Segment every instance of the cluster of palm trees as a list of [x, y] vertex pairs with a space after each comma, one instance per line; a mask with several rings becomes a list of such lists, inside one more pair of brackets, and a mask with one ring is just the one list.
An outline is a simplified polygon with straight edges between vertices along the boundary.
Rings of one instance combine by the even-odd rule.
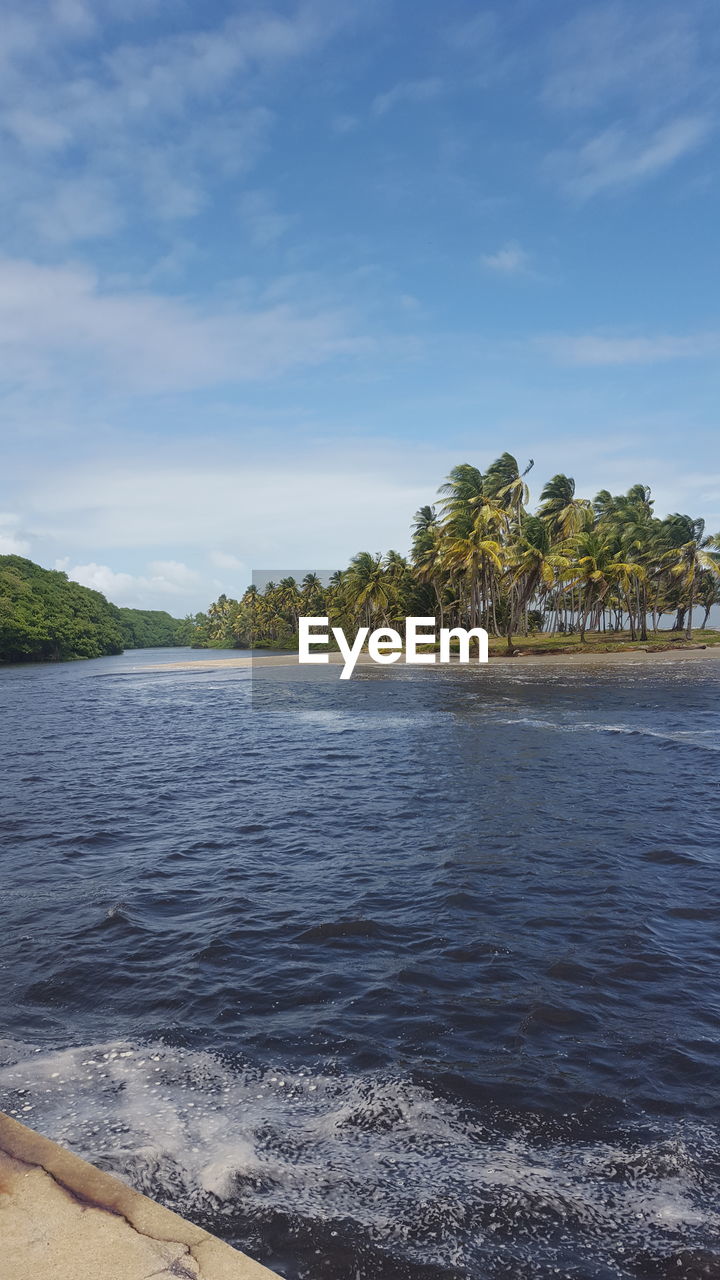
[[491, 635], [504, 636], [511, 648], [514, 636], [534, 631], [577, 634], [584, 644], [587, 632], [629, 632], [631, 639], [646, 640], [671, 615], [673, 629], [691, 637], [695, 609], [704, 608], [703, 629], [714, 604], [720, 604], [720, 536], [705, 537], [703, 521], [677, 513], [661, 519], [654, 515], [650, 489], [637, 484], [621, 496], [602, 489], [593, 500], [576, 497], [574, 480], [558, 473], [544, 486], [537, 509], [531, 514], [526, 477], [534, 462], [521, 469], [513, 456], [505, 452], [483, 472], [468, 463], [455, 466], [440, 489], [438, 504], [424, 506], [415, 514], [410, 558], [393, 551], [384, 555], [361, 552], [325, 583], [314, 573], [299, 582], [287, 576], [261, 590], [250, 586], [239, 602], [223, 596], [195, 621], [196, 644], [285, 646], [296, 644], [298, 616], [321, 614], [348, 631], [359, 625], [401, 627], [406, 615], [435, 615], [440, 626], [484, 626]]

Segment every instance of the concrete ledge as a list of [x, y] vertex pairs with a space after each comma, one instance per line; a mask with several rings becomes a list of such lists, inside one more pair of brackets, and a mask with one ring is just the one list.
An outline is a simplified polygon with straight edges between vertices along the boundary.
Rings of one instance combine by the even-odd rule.
[[0, 1112], [0, 1271], [14, 1280], [147, 1280], [151, 1277], [179, 1280], [279, 1280], [273, 1272], [68, 1151]]

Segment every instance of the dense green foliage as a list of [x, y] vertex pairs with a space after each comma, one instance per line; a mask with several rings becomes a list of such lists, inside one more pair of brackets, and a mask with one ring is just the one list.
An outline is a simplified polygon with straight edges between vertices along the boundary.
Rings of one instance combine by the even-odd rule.
[[121, 607], [117, 609], [125, 649], [157, 647], [173, 647], [189, 644], [193, 625], [185, 620], [175, 618], [165, 611], [153, 610], [143, 610]]
[[528, 510], [529, 493], [525, 478], [533, 462], [522, 473], [515, 458], [505, 452], [483, 474], [469, 463], [456, 466], [440, 489], [438, 506], [424, 506], [415, 515], [410, 559], [392, 551], [384, 555], [361, 552], [325, 585], [312, 573], [300, 583], [289, 577], [268, 585], [262, 593], [250, 586], [238, 602], [223, 595], [194, 621], [194, 645], [295, 647], [299, 615], [321, 615], [350, 632], [359, 625], [398, 626], [407, 615], [435, 615], [440, 626], [485, 626], [491, 635], [504, 636], [510, 647], [514, 635], [540, 629], [548, 634], [577, 634], [583, 642], [588, 631], [618, 632], [627, 627], [632, 638], [647, 639], [648, 627], [657, 632], [665, 615], [671, 615], [674, 629], [690, 636], [694, 608], [704, 608], [704, 627], [713, 604], [720, 604], [720, 537], [705, 537], [703, 521], [677, 513], [662, 519], [655, 517], [650, 489], [638, 484], [621, 496], [602, 489], [593, 501], [576, 497], [574, 480], [560, 473], [545, 484], [535, 513]]
[[100, 593], [70, 581], [65, 573], [44, 569], [23, 557], [0, 556], [0, 659], [11, 661], [87, 658], [122, 652], [124, 643], [117, 610]]
[[161, 611], [147, 611], [119, 608], [108, 602], [102, 594], [69, 580], [64, 572], [47, 570], [21, 556], [0, 556], [0, 661], [54, 661], [78, 658], [88, 658], [120, 653], [123, 649], [188, 643], [188, 625]]

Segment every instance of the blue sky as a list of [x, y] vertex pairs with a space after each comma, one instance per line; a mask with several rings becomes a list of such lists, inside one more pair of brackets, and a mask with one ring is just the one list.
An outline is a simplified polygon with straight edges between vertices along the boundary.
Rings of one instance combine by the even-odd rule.
[[532, 497], [557, 469], [575, 476], [580, 494], [650, 482], [658, 511], [686, 510], [720, 531], [718, 151], [720, 12], [714, 0], [666, 4], [644, 0], [521, 0], [481, 6], [465, 0], [303, 0], [257, 4], [156, 0], [6, 0], [0, 46], [0, 134], [2, 149], [0, 280], [4, 464], [0, 478], [0, 552], [19, 551], [102, 590], [114, 601], [186, 612], [244, 587], [252, 570], [293, 564], [342, 565], [358, 549], [408, 548], [410, 518], [458, 461], [484, 465], [505, 449], [534, 462]]

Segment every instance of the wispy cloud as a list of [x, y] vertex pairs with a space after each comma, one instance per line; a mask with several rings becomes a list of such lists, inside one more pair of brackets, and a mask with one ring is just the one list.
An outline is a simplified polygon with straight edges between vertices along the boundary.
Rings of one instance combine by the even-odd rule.
[[614, 125], [591, 138], [578, 147], [556, 152], [548, 158], [548, 172], [558, 179], [567, 193], [577, 199], [585, 200], [604, 192], [630, 187], [658, 176], [689, 154], [699, 149], [711, 134], [711, 122], [706, 117], [681, 117], [650, 131], [634, 132], [621, 125]]
[[683, 336], [669, 335], [639, 336], [569, 335], [547, 335], [536, 340], [535, 346], [557, 363], [575, 366], [611, 366], [655, 364], [678, 360], [716, 358], [720, 352], [720, 332], [708, 332]]
[[111, 185], [106, 179], [84, 178], [60, 180], [42, 198], [38, 196], [23, 203], [21, 210], [38, 235], [47, 241], [61, 243], [83, 241], [106, 236], [118, 230], [125, 221], [123, 210], [116, 198]]
[[474, 59], [481, 53], [495, 51], [498, 31], [498, 14], [488, 9], [474, 14], [470, 19], [451, 24], [446, 28], [445, 37], [447, 44], [455, 51], [466, 54]]
[[661, 175], [684, 158], [699, 150], [711, 137], [716, 108], [715, 73], [718, 49], [717, 11], [705, 0], [689, 0], [683, 7], [661, 0], [655, 5], [638, 5], [625, 0], [601, 0], [596, 4], [581, 7], [569, 20], [552, 29], [545, 43], [546, 67], [540, 97], [557, 120], [570, 119], [573, 131], [569, 143], [548, 156], [548, 169], [568, 195], [584, 201], [600, 193], [631, 188]]
[[0, 342], [6, 379], [67, 383], [69, 362], [73, 379], [110, 378], [116, 385], [135, 391], [184, 390], [274, 376], [294, 367], [319, 364], [336, 357], [361, 354], [371, 349], [369, 340], [354, 332], [351, 317], [341, 310], [287, 302], [251, 307], [231, 303], [199, 304], [154, 293], [105, 289], [94, 272], [75, 266], [54, 267], [13, 260], [0, 261]]
[[481, 264], [487, 269], [500, 275], [513, 276], [528, 274], [530, 267], [530, 255], [516, 242], [512, 241], [507, 243], [494, 252], [482, 255]]
[[322, 50], [350, 18], [347, 5], [305, 0], [288, 13], [270, 10], [236, 13], [214, 26], [202, 24], [151, 40], [129, 22], [124, 38], [99, 52], [94, 30], [113, 8], [114, 0], [103, 11], [75, 0], [59, 0], [51, 6], [30, 1], [5, 17], [0, 84], [0, 138], [4, 143], [4, 218], [19, 245], [27, 229], [54, 242], [113, 234], [126, 220], [130, 209], [145, 220], [192, 218], [204, 207], [213, 177], [244, 174], [255, 162], [267, 143], [274, 119], [270, 100], [281, 70]]
[[281, 213], [275, 206], [272, 196], [267, 191], [255, 190], [246, 193], [240, 200], [240, 213], [253, 243], [259, 247], [266, 247], [273, 244], [283, 237], [293, 224], [292, 216]]
[[378, 95], [373, 100], [372, 107], [373, 115], [382, 116], [400, 105], [425, 103], [437, 98], [444, 91], [444, 83], [441, 78], [432, 77], [430, 78], [403, 81], [397, 84], [389, 90]]
[[330, 123], [331, 132], [340, 137], [354, 133], [358, 128], [360, 124], [359, 118], [353, 115], [341, 113], [333, 117]]
[[692, 0], [682, 6], [664, 3], [641, 5], [615, 0], [601, 1], [584, 7], [565, 23], [553, 30], [549, 42], [549, 64], [542, 91], [543, 101], [553, 108], [570, 112], [635, 108], [668, 110], [701, 87], [708, 73], [702, 66], [702, 28], [704, 5]]

